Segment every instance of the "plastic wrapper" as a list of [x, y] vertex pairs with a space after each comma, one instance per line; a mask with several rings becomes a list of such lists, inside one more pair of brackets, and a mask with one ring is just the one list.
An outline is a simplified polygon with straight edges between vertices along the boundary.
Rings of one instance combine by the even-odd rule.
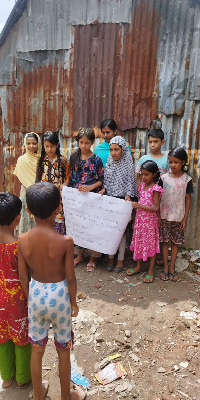
[[127, 374], [122, 365], [118, 362], [116, 363], [112, 363], [106, 366], [105, 368], [98, 372], [95, 376], [98, 381], [103, 385], [104, 385], [108, 384], [121, 377], [127, 375]]
[[85, 389], [90, 389], [91, 387], [91, 382], [89, 380], [78, 373], [76, 372], [74, 368], [72, 368], [71, 371], [71, 381], [78, 385], [82, 386]]

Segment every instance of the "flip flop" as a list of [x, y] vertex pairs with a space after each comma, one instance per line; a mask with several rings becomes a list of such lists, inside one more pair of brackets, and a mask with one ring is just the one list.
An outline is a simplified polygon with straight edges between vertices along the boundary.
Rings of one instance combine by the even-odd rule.
[[114, 272], [118, 272], [119, 273], [123, 271], [124, 267], [124, 265], [123, 265], [120, 267], [115, 266], [114, 271]]
[[[155, 276], [150, 276], [147, 274], [143, 280], [144, 283], [153, 283], [154, 277]], [[144, 280], [145, 278], [148, 279], [152, 279], [152, 282], [148, 282]]]
[[135, 275], [139, 273], [141, 273], [141, 271], [135, 271], [131, 268], [132, 269], [128, 269], [126, 272], [127, 275], [130, 276]]
[[87, 396], [87, 392], [81, 387], [79, 386], [75, 386], [74, 384], [74, 388], [71, 392], [71, 394], [74, 393], [80, 397], [76, 400], [85, 400]]
[[[42, 385], [45, 389], [45, 394], [43, 399], [41, 400], [45, 400], [47, 396], [49, 388], [49, 382], [45, 380], [43, 380], [42, 383]], [[29, 393], [29, 395], [28, 399], [30, 400], [34, 400], [34, 389], [33, 391]]]
[[169, 281], [169, 274], [162, 270], [161, 273], [162, 274], [164, 275], [164, 278], [160, 276], [160, 279], [164, 281]]
[[[179, 280], [177, 273], [176, 272], [172, 273], [169, 272], [169, 280], [175, 282], [177, 282], [178, 278]], [[177, 279], [173, 278], [176, 276], [177, 276]]]
[[94, 263], [88, 263], [86, 267], [86, 271], [89, 272], [93, 272], [96, 268], [96, 264]]
[[4, 389], [8, 389], [12, 387], [14, 383], [14, 379], [13, 377], [12, 381], [8, 387], [5, 387], [4, 385], [4, 381], [2, 384], [2, 388]]

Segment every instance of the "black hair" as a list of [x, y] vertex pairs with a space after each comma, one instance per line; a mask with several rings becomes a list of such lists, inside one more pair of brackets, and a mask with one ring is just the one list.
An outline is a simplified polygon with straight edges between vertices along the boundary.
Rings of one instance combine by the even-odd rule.
[[181, 147], [176, 147], [169, 151], [168, 156], [170, 156], [180, 159], [181, 161], [185, 161], [185, 163], [182, 167], [182, 171], [185, 172], [187, 172], [188, 168], [186, 167], [188, 167], [187, 160], [188, 156], [187, 158], [187, 152]]
[[22, 208], [22, 201], [16, 196], [8, 192], [1, 192], [0, 195], [0, 225], [2, 226], [7, 225], [7, 226], [11, 225], [11, 224], [20, 213]]
[[26, 139], [27, 140], [29, 138], [33, 137], [37, 142], [38, 144], [38, 136], [33, 132], [31, 132], [27, 134]]
[[160, 177], [160, 172], [158, 166], [154, 161], [148, 160], [146, 161], [141, 165], [141, 169], [145, 169], [149, 171], [154, 174], [155, 172], [157, 176], [153, 177], [153, 180], [155, 183], [158, 182], [158, 181]]
[[[84, 136], [86, 137], [93, 143], [95, 139], [95, 135], [94, 130], [88, 127], [89, 128], [80, 128], [76, 137], [76, 141], [79, 142], [80, 138]], [[70, 171], [74, 171], [75, 167], [78, 168], [80, 168], [81, 160], [81, 152], [80, 148], [72, 154], [70, 158]]]
[[100, 126], [101, 132], [103, 128], [107, 126], [109, 126], [107, 127], [114, 131], [117, 130], [117, 126], [116, 122], [112, 119], [105, 119], [101, 124]]
[[38, 170], [37, 168], [38, 173], [37, 180], [41, 180], [42, 175], [44, 171], [44, 165], [43, 161], [46, 154], [44, 146], [44, 141], [48, 141], [53, 145], [58, 145], [58, 147], [56, 149], [56, 154], [58, 158], [58, 166], [59, 176], [62, 180], [62, 183], [64, 183], [65, 179], [65, 172], [63, 168], [61, 168], [61, 157], [59, 140], [57, 132], [47, 131], [43, 133], [42, 140], [42, 149], [40, 158], [38, 164]]
[[150, 132], [148, 134], [148, 140], [150, 137], [159, 138], [161, 141], [164, 140], [164, 131], [163, 133], [162, 129], [152, 129], [154, 130], [150, 130]]
[[58, 207], [60, 203], [60, 192], [58, 188], [52, 183], [46, 182], [39, 182], [30, 186], [27, 190], [26, 194], [26, 198], [27, 206], [29, 210], [34, 216], [39, 218], [43, 220], [51, 216]]

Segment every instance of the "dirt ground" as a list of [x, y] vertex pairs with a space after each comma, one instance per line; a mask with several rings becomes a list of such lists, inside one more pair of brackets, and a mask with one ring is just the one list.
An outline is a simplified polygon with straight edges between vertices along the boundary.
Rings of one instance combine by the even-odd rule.
[[[75, 345], [72, 354], [72, 364], [75, 369], [82, 372], [91, 382], [92, 388], [88, 392], [88, 398], [92, 400], [120, 399], [157, 400], [183, 399], [194, 400], [200, 400], [200, 354], [199, 350], [200, 338], [200, 328], [198, 324], [200, 317], [200, 279], [188, 272], [187, 252], [183, 251], [179, 256], [177, 263], [179, 272], [179, 279], [178, 283], [170, 282], [164, 282], [159, 279], [160, 268], [156, 267], [156, 277], [153, 284], [143, 284], [142, 279], [147, 268], [147, 262], [143, 266], [143, 272], [132, 277], [127, 277], [125, 271], [118, 274], [113, 272], [109, 273], [105, 270], [106, 261], [104, 257], [99, 260], [97, 269], [92, 273], [87, 273], [85, 269], [87, 260], [75, 268], [78, 282], [78, 293], [82, 291], [87, 295], [86, 300], [79, 300], [80, 313], [73, 325], [75, 336]], [[49, 339], [45, 354], [43, 375], [50, 383], [49, 400], [59, 400], [60, 387], [59, 386], [57, 354], [54, 348], [53, 339], [53, 334], [50, 329]], [[116, 354], [121, 354], [120, 358], [113, 361], [119, 361], [127, 373], [126, 377], [104, 386], [97, 382], [95, 374], [99, 370], [98, 365], [104, 358]], [[20, 390], [13, 386], [10, 390], [0, 392], [0, 400], [26, 400], [31, 389], [31, 383], [26, 389]], [[125, 263], [126, 268], [133, 266], [132, 255], [128, 253]], [[180, 315], [181, 311], [195, 313], [192, 320]]]

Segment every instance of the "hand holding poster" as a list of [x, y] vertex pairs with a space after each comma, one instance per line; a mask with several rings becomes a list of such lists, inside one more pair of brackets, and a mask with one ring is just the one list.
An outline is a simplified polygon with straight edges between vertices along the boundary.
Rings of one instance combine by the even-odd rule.
[[115, 254], [119, 246], [120, 242], [130, 218], [132, 210], [132, 206], [131, 202], [116, 198], [104, 195], [104, 196], [90, 192], [82, 193], [75, 189], [64, 186], [62, 192], [63, 207], [65, 216], [66, 231], [68, 235], [72, 237], [75, 244], [88, 249], [108, 254]]

